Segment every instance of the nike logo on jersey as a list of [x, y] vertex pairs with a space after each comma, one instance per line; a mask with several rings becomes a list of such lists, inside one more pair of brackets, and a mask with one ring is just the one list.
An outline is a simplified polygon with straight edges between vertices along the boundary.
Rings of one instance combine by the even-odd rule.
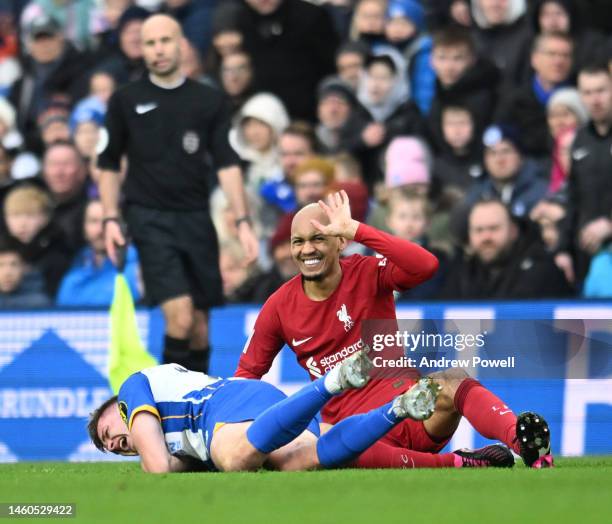
[[579, 161], [583, 159], [587, 156], [589, 155], [589, 151], [585, 148], [579, 148], [574, 151], [572, 156], [574, 160]]
[[292, 339], [292, 345], [295, 347], [299, 346], [313, 338], [312, 336], [301, 340], [295, 340], [295, 338]]
[[150, 103], [146, 104], [140, 104], [136, 105], [135, 110], [137, 114], [144, 114], [153, 110], [157, 108], [158, 107], [156, 103]]

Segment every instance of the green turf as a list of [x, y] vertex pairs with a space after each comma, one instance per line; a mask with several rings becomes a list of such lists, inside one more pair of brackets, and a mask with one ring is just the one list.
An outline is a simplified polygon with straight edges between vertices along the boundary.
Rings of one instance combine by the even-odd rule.
[[[156, 476], [143, 474], [136, 463], [123, 464], [101, 463], [72, 464], [58, 463], [25, 463], [0, 466], [0, 502], [73, 502], [77, 504], [77, 517], [65, 522], [104, 523], [201, 523], [303, 523], [381, 524], [389, 522], [441, 524], [454, 523], [574, 523], [612, 522], [612, 456], [578, 459], [558, 459], [556, 468], [549, 470], [530, 470], [518, 465], [512, 470], [349, 470], [289, 473], [266, 472], [246, 474], [179, 474]], [[18, 519], [23, 523], [32, 519]]]

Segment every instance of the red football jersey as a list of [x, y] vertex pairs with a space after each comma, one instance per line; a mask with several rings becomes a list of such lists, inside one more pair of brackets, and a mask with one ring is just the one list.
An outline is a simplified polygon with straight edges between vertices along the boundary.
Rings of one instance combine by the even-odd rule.
[[[339, 285], [329, 297], [322, 301], [311, 300], [304, 292], [300, 274], [285, 284], [268, 299], [260, 312], [252, 333], [243, 350], [235, 376], [260, 379], [269, 369], [274, 359], [285, 343], [294, 351], [300, 364], [310, 375], [313, 380], [322, 376], [333, 367], [364, 346], [361, 329], [362, 319], [396, 319], [393, 290], [402, 291], [419, 284], [433, 275], [437, 268], [437, 257], [417, 245], [382, 232], [362, 223], [358, 228], [355, 240], [380, 253], [382, 257], [354, 255], [340, 260], [342, 275]], [[352, 414], [361, 413], [387, 402], [406, 389], [412, 383], [404, 373], [400, 379], [373, 379], [365, 388], [349, 391], [329, 401], [322, 411], [323, 421], [334, 423]]]

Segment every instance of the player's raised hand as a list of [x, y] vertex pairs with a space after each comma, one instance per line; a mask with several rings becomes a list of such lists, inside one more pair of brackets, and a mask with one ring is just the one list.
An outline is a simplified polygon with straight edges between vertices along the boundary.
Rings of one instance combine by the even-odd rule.
[[326, 204], [323, 200], [319, 200], [319, 205], [326, 214], [329, 220], [329, 224], [325, 225], [314, 219], [310, 219], [313, 226], [326, 235], [343, 237], [349, 240], [353, 240], [360, 222], [351, 218], [350, 203], [347, 193], [343, 190], [340, 191], [329, 195]]

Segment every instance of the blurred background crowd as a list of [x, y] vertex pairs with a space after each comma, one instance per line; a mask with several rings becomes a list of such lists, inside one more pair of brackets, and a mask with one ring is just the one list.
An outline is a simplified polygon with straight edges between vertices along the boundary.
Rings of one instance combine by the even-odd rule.
[[[220, 241], [220, 263], [227, 302], [261, 302], [298, 272], [291, 259], [290, 224], [297, 209], [342, 188], [349, 194], [354, 217], [424, 246], [440, 257], [440, 269], [435, 278], [398, 299], [612, 298], [612, 4], [605, 0], [35, 0], [0, 0], [0, 308], [109, 305], [116, 273], [104, 250], [102, 211], [97, 189], [96, 146], [104, 140], [105, 106], [115, 90], [146, 72], [140, 48], [140, 27], [151, 12], [171, 13], [183, 27], [182, 68], [184, 75], [224, 91], [232, 109], [230, 141], [242, 161], [253, 221], [261, 246], [258, 263], [246, 267], [230, 206], [212, 179], [210, 208]], [[145, 297], [136, 249], [129, 248], [125, 272], [136, 300]], [[364, 252], [362, 245], [350, 244], [346, 253]]]

